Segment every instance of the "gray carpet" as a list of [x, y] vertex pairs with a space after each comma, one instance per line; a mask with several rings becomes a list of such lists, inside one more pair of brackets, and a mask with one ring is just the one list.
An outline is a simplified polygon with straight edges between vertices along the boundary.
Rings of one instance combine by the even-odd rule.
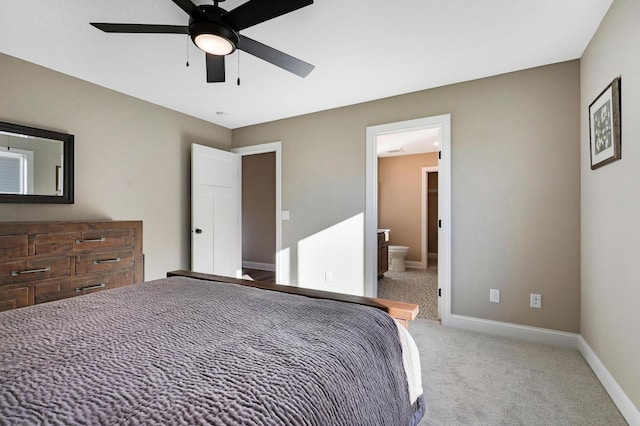
[[438, 320], [437, 309], [437, 290], [438, 286], [437, 273], [437, 267], [430, 267], [426, 270], [418, 269], [409, 269], [405, 272], [396, 272], [388, 271], [384, 273], [384, 277], [378, 281], [378, 297], [380, 298], [412, 303], [417, 303], [420, 307], [418, 318], [433, 320]]
[[410, 331], [416, 342], [420, 352], [426, 413], [419, 426], [434, 425], [626, 425], [625, 421], [588, 365], [577, 350], [488, 335], [444, 327], [435, 322], [418, 319], [410, 323]]

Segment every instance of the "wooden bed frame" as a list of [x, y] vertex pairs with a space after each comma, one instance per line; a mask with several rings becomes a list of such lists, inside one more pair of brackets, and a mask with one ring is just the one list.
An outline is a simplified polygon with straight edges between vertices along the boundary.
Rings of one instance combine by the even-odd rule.
[[267, 290], [299, 295], [319, 299], [326, 299], [358, 304], [372, 307], [383, 310], [393, 317], [406, 328], [408, 328], [408, 322], [416, 318], [419, 311], [419, 305], [415, 304], [381, 299], [308, 289], [264, 282], [232, 278], [183, 270], [175, 270], [167, 273], [167, 277], [172, 277], [176, 276], [193, 278], [203, 280], [230, 283]]

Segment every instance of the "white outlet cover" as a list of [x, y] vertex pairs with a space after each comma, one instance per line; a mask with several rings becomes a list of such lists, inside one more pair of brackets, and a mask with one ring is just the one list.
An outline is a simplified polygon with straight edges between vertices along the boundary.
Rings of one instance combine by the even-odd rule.
[[281, 213], [281, 220], [286, 221], [290, 220], [290, 211], [288, 210], [282, 210]]
[[496, 289], [490, 289], [490, 302], [495, 303], [500, 303], [500, 290]]
[[532, 294], [534, 293], [530, 294], [530, 307], [533, 308], [541, 308], [542, 302], [542, 298], [541, 294]]

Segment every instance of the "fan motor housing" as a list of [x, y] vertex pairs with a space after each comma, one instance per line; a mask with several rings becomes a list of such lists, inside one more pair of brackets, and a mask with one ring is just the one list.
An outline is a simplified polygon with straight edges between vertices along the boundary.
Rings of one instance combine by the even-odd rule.
[[209, 5], [202, 5], [197, 7], [205, 16], [207, 20], [196, 20], [190, 17], [189, 24], [189, 34], [194, 44], [196, 36], [203, 34], [213, 34], [225, 38], [232, 44], [234, 48], [232, 52], [235, 51], [239, 41], [239, 36], [235, 31], [223, 22], [222, 15], [226, 13], [226, 11], [220, 7]]

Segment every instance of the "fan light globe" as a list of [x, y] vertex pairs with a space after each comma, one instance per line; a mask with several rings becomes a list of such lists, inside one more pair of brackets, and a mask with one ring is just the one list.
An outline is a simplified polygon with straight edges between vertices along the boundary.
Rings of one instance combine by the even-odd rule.
[[198, 48], [199, 48], [207, 53], [214, 55], [223, 56], [230, 54], [236, 48], [230, 41], [225, 38], [215, 34], [208, 34], [200, 34], [195, 37], [194, 41]]

